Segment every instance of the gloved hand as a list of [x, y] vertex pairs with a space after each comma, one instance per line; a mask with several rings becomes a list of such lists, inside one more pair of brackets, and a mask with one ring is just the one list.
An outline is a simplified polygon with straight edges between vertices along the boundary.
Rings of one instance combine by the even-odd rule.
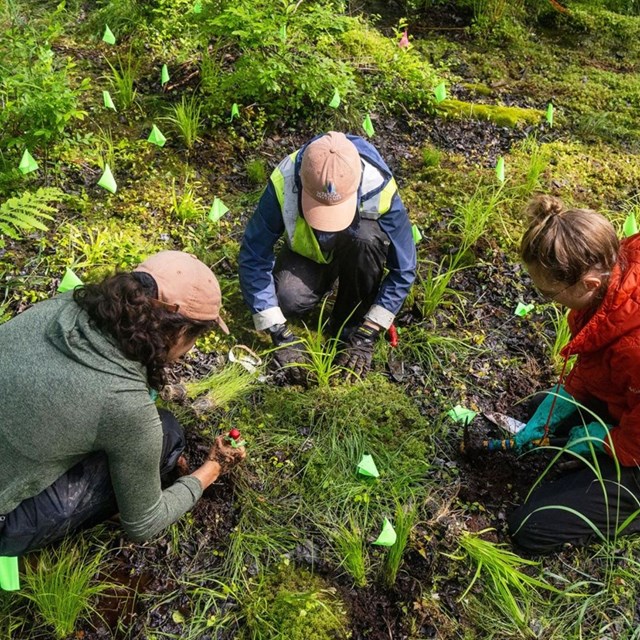
[[304, 367], [294, 366], [297, 364], [303, 364], [307, 363], [307, 356], [299, 338], [296, 337], [286, 324], [273, 325], [268, 329], [273, 343], [276, 348], [273, 352], [273, 363], [278, 376], [282, 382], [289, 382], [293, 384], [305, 385], [307, 380], [307, 373]]
[[560, 385], [556, 393], [555, 388], [548, 392], [544, 399], [537, 408], [535, 412], [526, 425], [515, 436], [515, 449], [522, 450], [530, 446], [532, 441], [537, 440], [543, 437], [545, 428], [552, 407], [553, 405], [553, 413], [549, 421], [549, 434], [553, 434], [554, 430], [562, 421], [568, 417], [578, 409], [576, 402], [572, 396], [566, 391], [563, 385]]
[[344, 375], [347, 380], [364, 377], [369, 372], [376, 341], [381, 330], [362, 324], [345, 341], [344, 348], [339, 354], [336, 360], [336, 365], [343, 369]]
[[611, 426], [598, 422], [592, 422], [586, 425], [580, 425], [572, 428], [569, 434], [569, 439], [566, 446], [567, 449], [579, 455], [589, 455], [592, 450], [596, 453], [604, 452], [604, 441]]

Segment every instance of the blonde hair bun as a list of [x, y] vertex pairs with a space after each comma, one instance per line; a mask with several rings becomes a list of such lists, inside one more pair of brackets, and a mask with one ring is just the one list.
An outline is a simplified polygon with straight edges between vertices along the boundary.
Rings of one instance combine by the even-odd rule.
[[541, 195], [534, 198], [529, 204], [526, 212], [530, 218], [532, 225], [538, 225], [546, 223], [551, 218], [560, 215], [566, 211], [564, 204], [560, 199], [553, 196], [545, 195]]

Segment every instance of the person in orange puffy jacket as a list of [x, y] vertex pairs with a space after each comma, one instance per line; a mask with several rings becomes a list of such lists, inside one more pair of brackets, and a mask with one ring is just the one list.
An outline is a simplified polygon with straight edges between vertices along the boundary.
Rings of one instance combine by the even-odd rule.
[[[545, 398], [523, 430], [516, 437], [516, 446], [522, 450], [532, 441], [547, 435], [567, 435], [566, 451], [588, 463], [578, 470], [539, 486], [509, 518], [509, 527], [512, 538], [517, 544], [534, 552], [551, 552], [566, 543], [581, 544], [594, 540], [605, 540], [640, 531], [640, 308], [640, 233], [619, 242], [613, 225], [595, 210], [567, 209], [557, 197], [539, 196], [529, 205], [530, 223], [521, 242], [521, 257], [534, 285], [543, 297], [569, 308], [570, 341], [563, 350], [566, 371], [568, 358], [578, 356], [573, 369]], [[593, 468], [604, 481], [599, 482]]]

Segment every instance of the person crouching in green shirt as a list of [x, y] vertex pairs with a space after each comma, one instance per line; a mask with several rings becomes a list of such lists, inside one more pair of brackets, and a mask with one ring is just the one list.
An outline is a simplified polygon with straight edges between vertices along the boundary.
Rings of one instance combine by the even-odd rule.
[[212, 482], [245, 457], [244, 447], [233, 449], [221, 436], [216, 439], [203, 465], [162, 490], [162, 478], [174, 468], [186, 444], [182, 429], [172, 414], [155, 406], [148, 391], [165, 385], [164, 367], [190, 351], [197, 338], [217, 327], [229, 333], [220, 315], [221, 295], [217, 280], [209, 268], [190, 254], [165, 250], [148, 258], [132, 272], [118, 273], [97, 284], [88, 284], [33, 306], [0, 327], [0, 556], [15, 556], [39, 548], [78, 528], [89, 526], [117, 514], [127, 535], [135, 542], [150, 539], [189, 510]]

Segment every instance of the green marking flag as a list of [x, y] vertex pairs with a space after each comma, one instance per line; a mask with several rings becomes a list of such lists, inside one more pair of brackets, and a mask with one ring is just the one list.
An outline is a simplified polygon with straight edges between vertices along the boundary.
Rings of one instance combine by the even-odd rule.
[[202, 2], [199, 0], [197, 0], [193, 6], [193, 13], [196, 14], [200, 14], [202, 11]]
[[216, 196], [213, 202], [207, 217], [213, 222], [216, 222], [222, 218], [230, 209]]
[[20, 589], [19, 573], [18, 568], [18, 558], [16, 557], [0, 556], [0, 589], [7, 591], [15, 591]]
[[166, 142], [166, 138], [156, 125], [154, 124], [147, 140], [147, 141], [160, 147], [164, 146]]
[[379, 478], [379, 473], [372, 456], [368, 454], [364, 454], [361, 459], [357, 466], [357, 470], [358, 474], [368, 477]]
[[389, 520], [385, 517], [383, 524], [382, 530], [378, 537], [372, 544], [382, 546], [391, 547], [396, 543], [397, 537], [395, 530]]
[[102, 40], [107, 43], [111, 45], [115, 45], [116, 43], [116, 39], [113, 33], [110, 29], [108, 25], [105, 25], [105, 29]]
[[422, 235], [417, 225], [413, 223], [412, 228], [412, 234], [414, 242], [416, 245], [421, 241], [422, 237]]
[[105, 108], [108, 108], [117, 111], [109, 91], [105, 90], [103, 92], [103, 99]]
[[554, 111], [554, 107], [552, 103], [549, 103], [547, 107], [546, 114], [546, 120], [550, 127], [553, 127]]
[[168, 70], [167, 64], [163, 64], [161, 70], [161, 85], [163, 86], [169, 82], [170, 76]]
[[434, 89], [434, 95], [437, 103], [444, 101], [447, 97], [446, 86], [444, 82], [440, 82]]
[[455, 422], [461, 422], [466, 425], [468, 424], [476, 417], [477, 413], [469, 409], [464, 408], [460, 405], [457, 405], [446, 414]]
[[284, 42], [287, 40], [287, 28], [286, 24], [282, 24], [279, 30], [279, 35], [281, 40]]
[[100, 179], [97, 184], [107, 190], [114, 194], [116, 193], [117, 189], [117, 185], [108, 163], [105, 163], [104, 171]]
[[530, 313], [535, 307], [534, 303], [526, 304], [523, 303], [519, 301], [513, 314], [521, 317], [524, 317]]
[[495, 169], [496, 175], [498, 180], [502, 183], [505, 181], [505, 164], [504, 157], [500, 156], [497, 161]]
[[363, 128], [369, 137], [373, 137], [374, 133], [375, 135], [375, 130], [369, 114], [367, 114], [364, 119], [362, 125]]
[[25, 149], [20, 162], [19, 167], [20, 172], [24, 175], [38, 169], [38, 165], [37, 163], [30, 153], [28, 149]]
[[65, 274], [60, 283], [57, 289], [57, 293], [63, 293], [68, 291], [73, 290], [79, 286], [83, 286], [83, 281], [75, 274], [73, 270], [67, 268]]
[[623, 233], [625, 237], [628, 237], [637, 234], [639, 230], [638, 227], [636, 217], [634, 211], [631, 211], [625, 220], [623, 227]]
[[333, 96], [329, 104], [330, 107], [336, 109], [338, 108], [341, 102], [341, 99], [340, 94], [337, 88], [335, 88]]
[[240, 116], [238, 104], [234, 102], [231, 108], [231, 113], [230, 117], [229, 122], [232, 122], [235, 117], [239, 117]]

